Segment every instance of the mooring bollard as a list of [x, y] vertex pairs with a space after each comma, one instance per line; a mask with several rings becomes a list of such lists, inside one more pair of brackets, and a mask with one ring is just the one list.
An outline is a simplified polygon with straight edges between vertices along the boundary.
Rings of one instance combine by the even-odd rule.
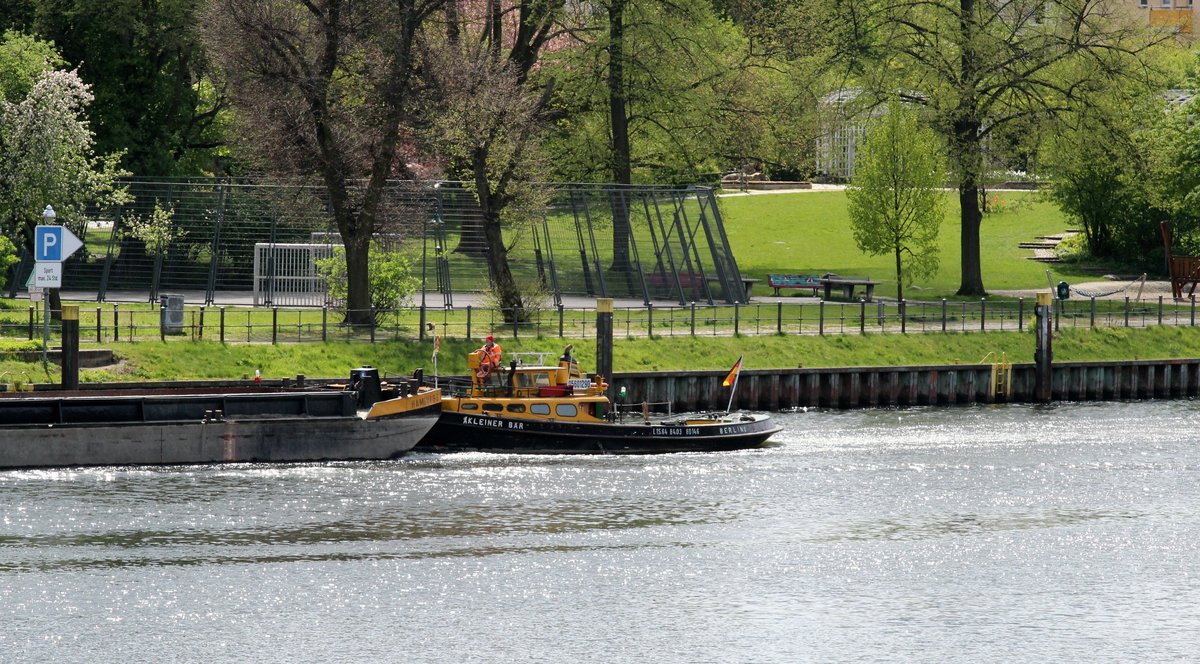
[[79, 389], [79, 350], [80, 340], [79, 309], [77, 305], [63, 305], [61, 314], [62, 332], [61, 365], [61, 381], [63, 389], [68, 390]]
[[613, 300], [609, 298], [597, 298], [596, 303], [596, 373], [602, 376], [611, 383], [613, 367]]
[[1052, 397], [1052, 339], [1050, 318], [1054, 300], [1050, 292], [1038, 292], [1037, 297], [1035, 312], [1035, 400], [1042, 402], [1049, 402]]

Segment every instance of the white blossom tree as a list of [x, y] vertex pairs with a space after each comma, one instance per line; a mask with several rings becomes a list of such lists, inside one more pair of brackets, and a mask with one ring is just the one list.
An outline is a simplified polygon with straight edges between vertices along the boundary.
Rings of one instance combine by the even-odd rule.
[[125, 202], [127, 195], [117, 180], [127, 174], [118, 167], [120, 154], [94, 155], [94, 136], [86, 116], [87, 108], [93, 98], [90, 89], [74, 71], [45, 71], [38, 76], [25, 98], [15, 102], [0, 101], [0, 232], [32, 250], [33, 230], [47, 205], [53, 206], [60, 221], [80, 231], [87, 205]]

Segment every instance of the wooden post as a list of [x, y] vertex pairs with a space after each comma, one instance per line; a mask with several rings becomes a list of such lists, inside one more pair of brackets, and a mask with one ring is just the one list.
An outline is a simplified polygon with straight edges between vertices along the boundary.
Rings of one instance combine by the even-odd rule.
[[61, 315], [62, 328], [61, 371], [61, 381], [63, 389], [68, 390], [79, 389], [79, 356], [80, 332], [79, 309], [77, 305], [63, 305]]
[[596, 372], [611, 382], [613, 370], [613, 300], [609, 298], [597, 298], [596, 303], [596, 337], [597, 341], [596, 360]]
[[1052, 293], [1048, 292], [1038, 292], [1035, 313], [1035, 400], [1039, 402], [1049, 402], [1052, 397], [1052, 344], [1051, 321], [1053, 302]]

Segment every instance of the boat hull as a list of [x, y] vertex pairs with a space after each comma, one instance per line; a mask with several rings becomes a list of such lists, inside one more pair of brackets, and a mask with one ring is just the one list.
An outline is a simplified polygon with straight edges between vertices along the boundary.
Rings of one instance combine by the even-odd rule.
[[[22, 404], [5, 401], [0, 404], [0, 468], [20, 468], [119, 465], [201, 464], [237, 462], [307, 462], [341, 460], [384, 460], [398, 458], [413, 448], [437, 423], [441, 406], [435, 401], [392, 417], [367, 420], [357, 414], [351, 395], [247, 395], [163, 396], [118, 396], [27, 400]], [[216, 399], [228, 410], [220, 412], [202, 408]], [[138, 420], [119, 414], [124, 410], [142, 413]]]
[[545, 454], [643, 454], [726, 451], [758, 447], [780, 429], [764, 415], [746, 416], [726, 421], [699, 424], [675, 423], [577, 423], [472, 415], [448, 411], [443, 412], [437, 423], [414, 450], [435, 452], [458, 451]]

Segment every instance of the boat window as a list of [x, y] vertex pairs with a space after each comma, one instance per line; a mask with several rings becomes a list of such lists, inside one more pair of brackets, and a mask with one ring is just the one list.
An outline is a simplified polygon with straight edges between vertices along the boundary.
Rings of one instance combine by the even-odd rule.
[[526, 411], [525, 404], [515, 403], [507, 405], [507, 411], [517, 413], [522, 413]]
[[557, 416], [562, 417], [574, 417], [578, 415], [578, 410], [575, 404], [567, 403], [557, 404], [555, 410]]
[[473, 411], [478, 409], [478, 404], [471, 402], [465, 402], [460, 405], [460, 410], [469, 410]]
[[532, 387], [534, 384], [532, 375], [527, 372], [522, 372], [517, 374], [517, 387]]
[[538, 386], [547, 386], [551, 384], [549, 374], [544, 372], [535, 374], [535, 381]]
[[548, 404], [542, 403], [536, 403], [531, 405], [529, 409], [531, 413], [539, 415], [550, 415], [550, 408]]
[[502, 405], [498, 403], [486, 403], [482, 405], [485, 412], [495, 412], [502, 411], [503, 409]]

